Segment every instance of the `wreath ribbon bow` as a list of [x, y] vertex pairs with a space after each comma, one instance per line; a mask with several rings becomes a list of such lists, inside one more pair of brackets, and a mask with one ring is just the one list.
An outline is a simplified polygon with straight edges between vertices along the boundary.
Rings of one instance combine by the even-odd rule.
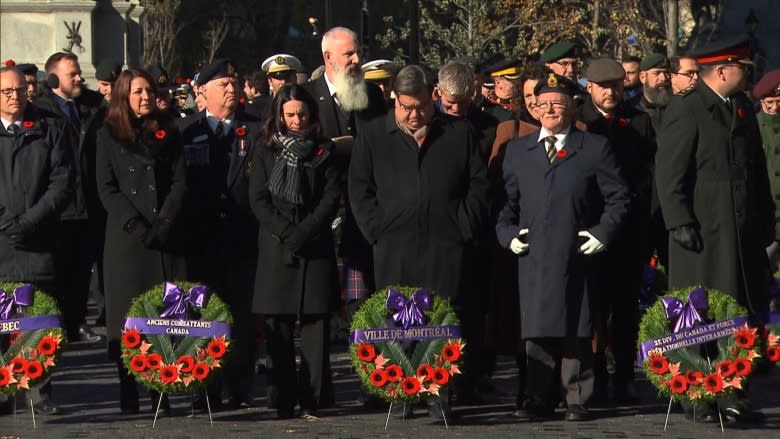
[[397, 311], [393, 315], [393, 320], [401, 325], [406, 329], [412, 325], [419, 326], [425, 324], [422, 312], [431, 308], [430, 290], [425, 288], [418, 290], [408, 299], [398, 291], [388, 287], [388, 295], [386, 303], [387, 308], [392, 311]]
[[14, 315], [15, 306], [30, 306], [33, 304], [34, 296], [34, 288], [29, 284], [24, 284], [14, 289], [13, 294], [7, 294], [4, 290], [0, 288], [0, 320], [6, 320]]
[[204, 285], [196, 285], [191, 288], [185, 293], [175, 283], [166, 282], [164, 290], [163, 303], [169, 306], [162, 311], [160, 318], [173, 317], [180, 320], [185, 319], [188, 306], [199, 308], [205, 307], [208, 301], [209, 293], [208, 288]]
[[704, 319], [700, 313], [704, 313], [708, 308], [707, 291], [702, 287], [698, 287], [689, 293], [688, 300], [684, 303], [679, 299], [669, 296], [665, 296], [661, 298], [667, 319], [670, 320], [675, 319], [674, 332], [678, 332], [684, 329], [691, 328], [697, 323], [703, 323]]

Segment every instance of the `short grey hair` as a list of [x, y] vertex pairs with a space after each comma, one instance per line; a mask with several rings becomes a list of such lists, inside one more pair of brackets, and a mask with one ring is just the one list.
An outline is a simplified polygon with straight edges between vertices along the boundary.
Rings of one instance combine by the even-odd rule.
[[438, 86], [439, 90], [447, 93], [455, 97], [472, 96], [475, 90], [475, 86], [474, 82], [475, 76], [471, 67], [457, 62], [451, 61], [446, 64], [439, 70], [438, 77]]
[[346, 34], [352, 37], [355, 43], [359, 46], [359, 41], [358, 37], [356, 33], [350, 29], [345, 27], [334, 27], [327, 31], [323, 36], [321, 44], [321, 50], [323, 54], [327, 51], [332, 43], [336, 38], [338, 34]]
[[426, 93], [430, 96], [433, 90], [433, 84], [430, 78], [424, 69], [417, 65], [408, 65], [400, 70], [393, 81], [393, 90], [396, 95], [419, 96]]

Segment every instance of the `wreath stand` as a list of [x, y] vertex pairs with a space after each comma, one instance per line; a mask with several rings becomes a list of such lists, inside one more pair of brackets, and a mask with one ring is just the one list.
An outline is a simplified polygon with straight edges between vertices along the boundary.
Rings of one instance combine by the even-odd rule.
[[[384, 428], [386, 432], [388, 427], [392, 411], [393, 406], [395, 402], [391, 402], [388, 410], [388, 414], [386, 420], [385, 428]], [[447, 429], [449, 428], [448, 423], [445, 412], [444, 412], [443, 408], [440, 407], [441, 412], [442, 416], [445, 426]], [[406, 404], [408, 403], [404, 402], [403, 403], [403, 412], [401, 413], [405, 414]], [[403, 416], [402, 419], [404, 419]]]
[[[30, 408], [32, 417], [33, 426], [33, 430], [37, 430], [37, 426], [35, 416], [34, 406], [32, 400], [25, 391], [25, 396]], [[15, 395], [13, 395], [13, 406], [12, 408], [14, 416], [14, 422], [17, 422], [17, 403]]]

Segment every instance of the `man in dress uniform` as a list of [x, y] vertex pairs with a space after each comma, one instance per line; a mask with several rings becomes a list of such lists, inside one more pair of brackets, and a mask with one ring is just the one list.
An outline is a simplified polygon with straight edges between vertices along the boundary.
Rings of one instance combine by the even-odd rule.
[[390, 109], [394, 106], [394, 98], [392, 92], [392, 82], [400, 67], [399, 65], [391, 61], [384, 59], [369, 61], [362, 66], [363, 74], [365, 80], [374, 83], [379, 86]]
[[268, 57], [261, 65], [261, 69], [267, 74], [268, 87], [270, 91], [270, 95], [274, 96], [279, 89], [286, 84], [297, 84], [297, 73], [303, 70], [302, 63], [295, 56], [284, 54], [278, 54]]
[[[258, 224], [249, 207], [248, 180], [255, 143], [260, 127], [253, 117], [237, 110], [239, 94], [238, 72], [228, 59], [218, 59], [199, 70], [198, 83], [206, 102], [206, 109], [178, 121], [183, 141], [188, 177], [189, 195], [186, 210], [186, 215], [192, 247], [188, 252], [187, 262], [191, 280], [202, 282], [221, 295], [230, 307], [234, 320], [232, 335], [231, 358], [224, 371], [231, 408], [245, 408], [254, 406], [251, 392], [254, 373], [255, 351], [255, 328], [251, 308], [257, 259], [257, 242]], [[222, 405], [220, 384], [208, 389], [212, 409]], [[205, 408], [205, 402], [196, 400], [196, 408]]]
[[502, 60], [486, 68], [485, 71], [494, 84], [493, 92], [482, 110], [492, 115], [499, 123], [511, 119], [518, 108], [517, 104], [513, 99], [515, 92], [515, 83], [520, 77], [522, 69], [519, 61], [515, 60]]
[[[578, 87], [566, 77], [551, 73], [535, 87], [537, 115], [541, 124], [540, 130], [508, 143], [503, 164], [507, 201], [498, 219], [496, 230], [499, 243], [517, 255], [522, 334], [525, 340], [528, 363], [526, 384], [527, 399], [514, 415], [523, 419], [551, 418], [561, 387], [565, 387], [567, 408], [565, 420], [580, 421], [590, 418], [586, 407], [593, 390], [591, 339], [595, 318], [593, 314], [597, 299], [591, 279], [599, 274], [592, 256], [603, 251], [614, 242], [628, 212], [629, 200], [628, 189], [620, 173], [615, 155], [604, 137], [581, 131], [574, 126], [576, 108], [573, 99]], [[560, 375], [556, 377], [556, 364], [560, 360]], [[622, 87], [622, 73], [616, 78]]]
[[[654, 138], [651, 123], [647, 114], [625, 103], [623, 92], [625, 73], [621, 64], [611, 58], [603, 58], [592, 61], [586, 72], [588, 97], [577, 110], [578, 119], [586, 124], [587, 131], [607, 137], [619, 166], [624, 172], [632, 200], [626, 219], [614, 243], [598, 261], [601, 265], [599, 283], [601, 287], [598, 302], [600, 312], [597, 324], [597, 348], [594, 357], [594, 402], [606, 402], [609, 377], [604, 349], [608, 339], [607, 332], [611, 333], [611, 350], [615, 359], [615, 372], [613, 376], [614, 398], [622, 403], [636, 402], [636, 394], [633, 390], [635, 344], [638, 325], [638, 304], [642, 268], [652, 254], [648, 234], [650, 222], [650, 204], [653, 181], [652, 174], [654, 147]], [[611, 332], [607, 326], [607, 321], [611, 321]]]
[[[775, 215], [776, 221], [780, 220], [780, 70], [773, 70], [765, 74], [756, 85], [753, 90], [753, 96], [760, 100], [760, 112], [757, 117], [767, 161], [771, 190], [776, 206], [776, 211]], [[770, 268], [774, 271], [778, 269], [778, 261], [780, 254], [778, 243], [780, 239], [780, 227], [776, 227], [776, 239], [767, 249], [768, 255], [772, 264]]]
[[[726, 39], [714, 42], [695, 53], [701, 70], [700, 79], [692, 89], [681, 95], [674, 96], [664, 115], [658, 138], [658, 151], [656, 157], [656, 183], [665, 224], [670, 233], [669, 254], [669, 288], [674, 289], [698, 285], [718, 290], [733, 297], [752, 314], [768, 311], [769, 301], [769, 268], [765, 249], [775, 240], [775, 213], [761, 138], [752, 104], [743, 92], [751, 63], [749, 55], [749, 40], [746, 36]], [[723, 414], [730, 420], [754, 419], [751, 407], [744, 398], [727, 398], [719, 400], [718, 404]], [[717, 421], [718, 416], [707, 404], [696, 408], [696, 420]], [[689, 406], [684, 406], [686, 413], [692, 412]]]
[[542, 54], [540, 59], [545, 65], [549, 69], [556, 74], [567, 77], [574, 82], [578, 79], [580, 61], [577, 55], [577, 48], [576, 44], [570, 41], [558, 41], [547, 48]]

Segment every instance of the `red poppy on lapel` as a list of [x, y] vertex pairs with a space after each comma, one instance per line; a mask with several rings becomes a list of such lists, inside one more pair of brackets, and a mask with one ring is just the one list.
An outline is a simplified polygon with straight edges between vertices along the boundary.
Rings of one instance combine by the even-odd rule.
[[160, 129], [155, 132], [155, 138], [159, 140], [162, 140], [166, 138], [167, 137], [167, 133], [164, 129]]
[[30, 129], [33, 128], [34, 124], [34, 122], [32, 121], [25, 121], [22, 123], [22, 127], [26, 129]]
[[561, 159], [565, 158], [568, 154], [566, 150], [564, 149], [562, 149], [556, 152], [556, 157], [560, 159]]
[[317, 147], [319, 148], [315, 151], [315, 155], [318, 156], [322, 156], [320, 155], [324, 154], [324, 149], [321, 147]]
[[235, 130], [235, 134], [240, 138], [242, 138], [246, 136], [246, 128], [243, 126], [239, 127], [238, 126]]
[[246, 104], [246, 100], [247, 101], [245, 97], [243, 96], [242, 95], [239, 99], [239, 103], [242, 105]]
[[737, 108], [737, 112], [736, 110], [737, 116], [741, 119], [743, 119], [745, 115], [744, 109], [740, 106], [738, 107]]
[[624, 127], [628, 126], [630, 122], [629, 119], [625, 118], [619, 118], [618, 121], [619, 125], [623, 127]]

